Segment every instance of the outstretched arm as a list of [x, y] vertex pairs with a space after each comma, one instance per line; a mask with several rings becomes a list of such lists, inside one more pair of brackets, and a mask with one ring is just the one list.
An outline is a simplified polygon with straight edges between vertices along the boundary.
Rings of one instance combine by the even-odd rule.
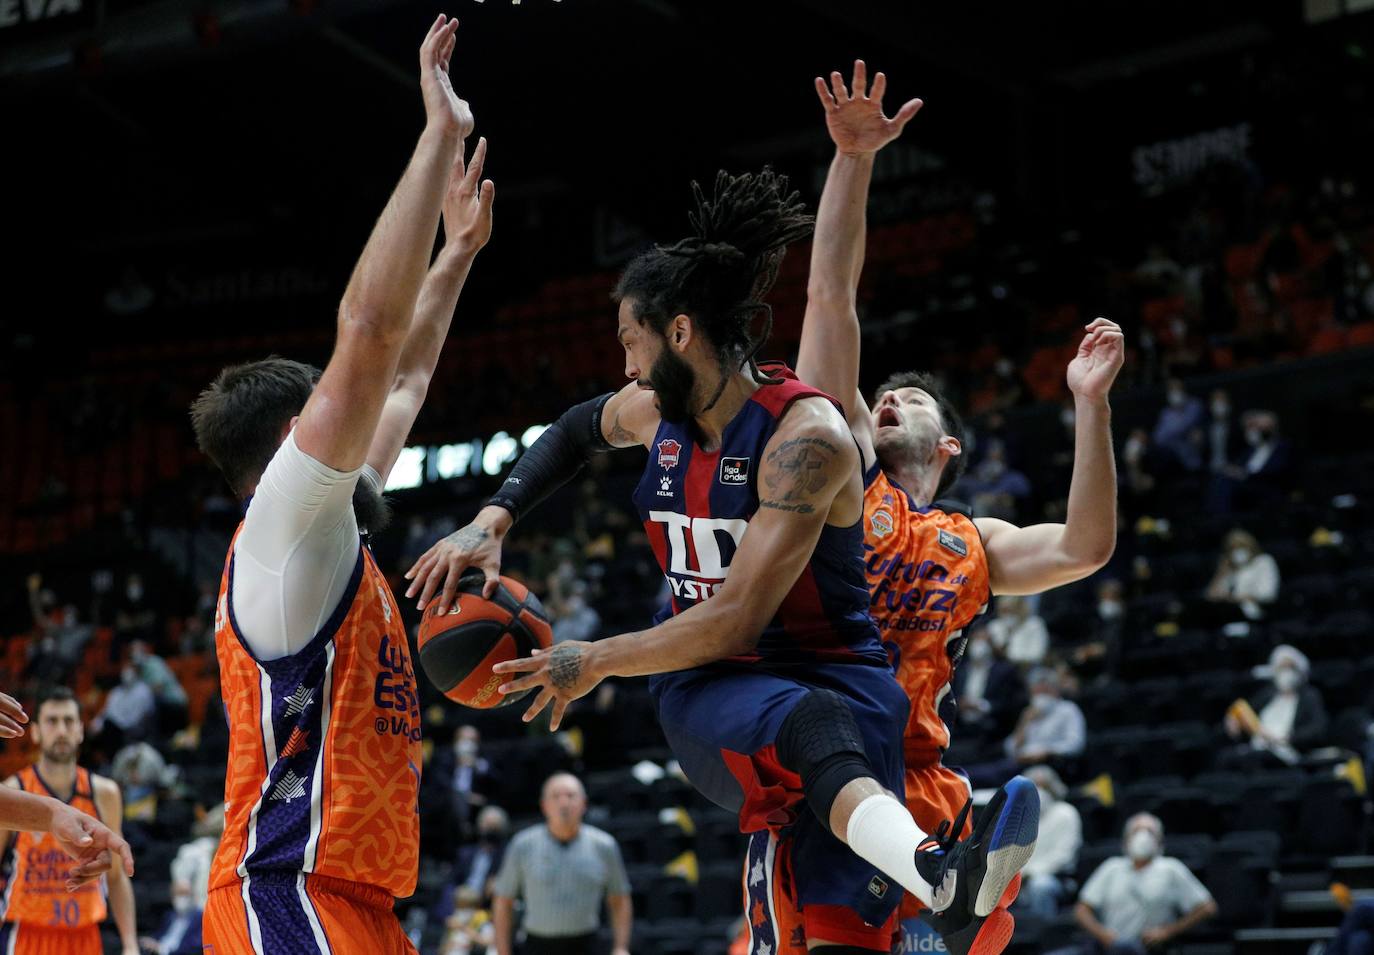
[[[759, 479], [760, 508], [751, 520], [729, 567], [729, 575], [714, 595], [653, 628], [592, 643], [565, 641], [546, 653], [497, 665], [495, 671], [504, 674], [529, 673], [500, 687], [504, 694], [539, 686], [540, 693], [524, 715], [527, 722], [552, 702], [551, 726], [556, 729], [569, 702], [587, 694], [605, 677], [649, 675], [686, 669], [751, 651], [810, 559], [822, 531], [847, 484], [854, 483], [854, 500], [858, 500], [858, 451], [830, 403], [803, 401], [794, 406], [765, 448]], [[851, 523], [857, 514], [835, 515]]]
[[814, 83], [826, 115], [827, 127], [836, 148], [819, 204], [811, 256], [807, 303], [796, 370], [801, 379], [840, 399], [847, 419], [863, 453], [865, 467], [873, 457], [873, 428], [867, 405], [858, 389], [861, 337], [856, 298], [864, 255], [868, 191], [876, 152], [895, 138], [923, 104], [918, 98], [907, 102], [891, 120], [884, 116], [881, 103], [886, 84], [884, 73], [878, 73], [868, 89], [865, 63], [855, 61], [851, 93], [839, 72], [831, 72], [829, 88], [819, 76]]
[[499, 490], [471, 523], [437, 542], [406, 572], [408, 598], [418, 595], [418, 605], [422, 611], [438, 593], [439, 613], [445, 613], [455, 596], [459, 580], [469, 567], [481, 568], [486, 578], [483, 594], [489, 599], [497, 587], [503, 539], [518, 518], [570, 481], [596, 452], [649, 444], [656, 432], [660, 418], [651, 393], [631, 383], [615, 394], [593, 399], [569, 410], [535, 442], [517, 462]]
[[457, 23], [439, 15], [420, 50], [421, 81], [428, 122], [408, 166], [378, 220], [354, 270], [340, 305], [335, 351], [303, 411], [295, 431], [296, 444], [307, 456], [336, 471], [354, 471], [365, 462], [411, 325], [419, 290], [426, 272], [453, 158], [473, 123], [467, 105], [454, 94], [447, 75]]
[[491, 238], [494, 183], [481, 179], [488, 145], [485, 138], [480, 139], [469, 164], [465, 167], [462, 146], [456, 151], [443, 208], [445, 243], [421, 285], [411, 328], [401, 351], [391, 390], [386, 398], [366, 461], [385, 480], [397, 459], [422, 406], [445, 341], [459, 296], [475, 257]]
[[1075, 455], [1065, 523], [1018, 527], [1000, 519], [976, 518], [988, 558], [991, 588], [995, 594], [1034, 594], [1084, 578], [1104, 566], [1114, 551], [1116, 536], [1117, 484], [1110, 429], [1109, 390], [1124, 360], [1124, 341], [1120, 326], [1101, 317], [1089, 325], [1076, 357], [1068, 367], [1068, 384], [1075, 397]]

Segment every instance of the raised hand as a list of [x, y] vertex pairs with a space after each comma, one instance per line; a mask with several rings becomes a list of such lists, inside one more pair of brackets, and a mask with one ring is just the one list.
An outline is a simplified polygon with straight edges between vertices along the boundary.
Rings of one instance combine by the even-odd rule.
[[486, 245], [491, 236], [494, 183], [489, 179], [482, 179], [487, 143], [486, 138], [481, 138], [465, 168], [462, 150], [457, 153], [443, 207], [442, 217], [446, 246], [474, 253]]
[[839, 72], [831, 72], [829, 87], [820, 76], [814, 80], [817, 94], [826, 113], [827, 128], [839, 152], [857, 155], [874, 153], [899, 136], [905, 126], [924, 105], [921, 99], [913, 99], [904, 104], [894, 117], [889, 118], [883, 114], [882, 101], [886, 86], [886, 76], [879, 71], [874, 78], [871, 89], [867, 85], [866, 66], [862, 60], [855, 60], [851, 93]]
[[1124, 335], [1119, 325], [1104, 318], [1098, 318], [1086, 327], [1086, 334], [1078, 349], [1077, 355], [1068, 366], [1066, 375], [1068, 387], [1075, 396], [1094, 399], [1105, 399], [1124, 362]]
[[427, 124], [431, 127], [464, 139], [471, 133], [475, 122], [470, 108], [466, 102], [457, 96], [452, 87], [449, 75], [450, 58], [456, 44], [457, 19], [451, 20], [441, 13], [431, 28], [420, 49], [421, 88], [426, 112]]

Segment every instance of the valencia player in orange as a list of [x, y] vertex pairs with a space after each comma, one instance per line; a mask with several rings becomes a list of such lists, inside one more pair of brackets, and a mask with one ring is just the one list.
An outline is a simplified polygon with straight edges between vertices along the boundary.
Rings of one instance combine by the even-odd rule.
[[[0, 832], [0, 842], [5, 846], [8, 875], [1, 900], [0, 951], [10, 955], [100, 955], [103, 951], [99, 925], [112, 913], [117, 925], [124, 955], [138, 955], [134, 901], [125, 844], [111, 847], [124, 850], [123, 864], [110, 869], [107, 876], [93, 875], [91, 869], [73, 861], [71, 840], [59, 831]], [[56, 688], [45, 693], [37, 707], [33, 731], [40, 754], [38, 761], [7, 780], [5, 785], [61, 803], [75, 813], [97, 819], [118, 838], [123, 808], [118, 784], [76, 764], [84, 733], [78, 701], [68, 688]]]
[[[903, 125], [883, 115], [881, 100], [887, 80], [880, 72], [869, 89], [864, 63], [858, 62], [849, 88], [839, 73], [815, 81], [836, 151], [819, 205], [797, 375], [839, 399], [863, 459], [865, 555], [871, 610], [912, 708], [904, 736], [907, 806], [920, 828], [947, 841], [963, 838], [970, 826], [966, 809], [971, 791], [965, 777], [941, 764], [952, 720], [951, 678], [966, 645], [962, 633], [995, 594], [1033, 594], [1086, 577], [1106, 564], [1115, 546], [1116, 486], [1107, 395], [1125, 356], [1120, 327], [1102, 318], [1090, 324], [1066, 375], [1075, 401], [1075, 459], [1066, 522], [1019, 527], [998, 519], [972, 517], [966, 507], [939, 499], [962, 472], [960, 419], [929, 377], [915, 373], [898, 374], [878, 388], [871, 409], [858, 388], [861, 337], [855, 297], [864, 254], [866, 199], [876, 153], [899, 134]], [[1014, 923], [1006, 908], [1020, 885], [1017, 879], [991, 913], [970, 918], [959, 904], [927, 917], [955, 955], [997, 955], [1010, 939]], [[762, 846], [768, 834], [756, 834], [750, 860], [771, 849], [775, 868], [746, 875], [746, 884], [770, 900], [783, 939], [797, 922], [785, 893], [787, 845]], [[901, 917], [916, 916], [923, 906], [908, 894]]]
[[[394, 897], [411, 895], [418, 877], [420, 722], [415, 676], [400, 611], [362, 536], [384, 520], [381, 490], [421, 406], [469, 268], [490, 235], [493, 185], [480, 179], [486, 143], [479, 142], [468, 169], [463, 166], [463, 140], [474, 124], [471, 112], [450, 86], [448, 70], [457, 24], [440, 15], [420, 49], [421, 83], [427, 122], [411, 160], [364, 248], [340, 304], [334, 353], [323, 372], [279, 357], [225, 369], [192, 406], [198, 442], [246, 504], [226, 561], [216, 616], [216, 645], [230, 732], [223, 838], [213, 861], [203, 931], [206, 951], [219, 955], [367, 952], [371, 955], [414, 953], [393, 912]], [[429, 260], [442, 210], [445, 245], [431, 266]]]

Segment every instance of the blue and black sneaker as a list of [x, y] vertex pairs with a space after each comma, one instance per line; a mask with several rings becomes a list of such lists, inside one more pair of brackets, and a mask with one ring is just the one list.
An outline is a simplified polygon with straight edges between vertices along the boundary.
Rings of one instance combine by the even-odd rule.
[[952, 955], [997, 955], [1009, 943], [1015, 922], [1005, 908], [1007, 891], [1033, 853], [1038, 832], [1039, 800], [1035, 787], [1027, 778], [1016, 776], [993, 797], [968, 839], [959, 840], [956, 835], [962, 830], [971, 805], [967, 803], [953, 823], [943, 823], [916, 852], [916, 868], [935, 889], [934, 898], [937, 908], [921, 914], [941, 935]]

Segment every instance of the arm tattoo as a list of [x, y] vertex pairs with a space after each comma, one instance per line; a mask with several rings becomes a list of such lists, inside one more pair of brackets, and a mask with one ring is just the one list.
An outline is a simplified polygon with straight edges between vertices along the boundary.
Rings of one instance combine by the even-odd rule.
[[620, 424], [621, 415], [618, 411], [612, 423], [611, 431], [606, 440], [615, 447], [622, 447], [631, 446], [638, 443], [637, 437]]
[[817, 510], [810, 499], [827, 484], [827, 469], [838, 449], [830, 442], [817, 438], [797, 438], [786, 441], [767, 456], [766, 463], [772, 466], [763, 477], [771, 496], [760, 501], [760, 507], [796, 513], [809, 514]]
[[554, 648], [550, 654], [548, 665], [550, 680], [555, 688], [565, 690], [575, 685], [580, 678], [582, 669], [581, 650], [574, 646], [562, 645]]
[[490, 536], [489, 532], [483, 528], [469, 525], [452, 533], [447, 539], [452, 545], [467, 550], [473, 550], [486, 541]]

